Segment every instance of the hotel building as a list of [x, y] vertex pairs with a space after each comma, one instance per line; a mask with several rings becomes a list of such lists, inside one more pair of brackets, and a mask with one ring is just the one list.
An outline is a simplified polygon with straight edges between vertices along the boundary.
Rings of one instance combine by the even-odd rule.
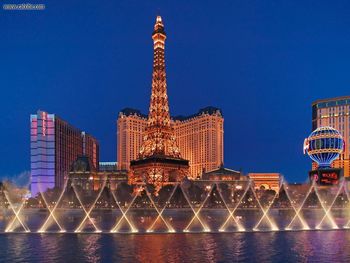
[[[344, 96], [335, 98], [318, 100], [312, 103], [312, 130], [316, 129], [323, 126], [329, 126], [334, 128], [338, 130], [342, 135], [345, 142], [345, 147], [343, 152], [332, 164], [333, 168], [344, 168], [344, 177], [350, 177], [350, 96]], [[313, 162], [312, 167], [313, 171], [317, 168], [317, 164]]]
[[224, 159], [224, 131], [223, 127], [224, 123], [223, 115], [220, 109], [213, 107], [208, 107], [199, 110], [196, 114], [186, 117], [177, 116], [172, 119], [179, 148], [184, 158], [190, 160], [190, 173], [194, 179], [206, 172], [214, 170], [220, 167]]
[[93, 166], [98, 170], [99, 158], [99, 143], [94, 137], [79, 130], [55, 115], [39, 110], [37, 113], [30, 116], [31, 128], [31, 190], [32, 196], [36, 196], [40, 192], [46, 191], [47, 189], [55, 187], [63, 187], [66, 178], [71, 168], [72, 163], [76, 160], [78, 156], [85, 155], [90, 158]]
[[[190, 174], [193, 178], [197, 178], [205, 171], [210, 171], [218, 168], [223, 163], [224, 155], [224, 118], [221, 110], [214, 107], [207, 107], [190, 116], [177, 116], [172, 118], [171, 123], [174, 129], [175, 135], [181, 154], [183, 158], [190, 161]], [[137, 159], [143, 139], [143, 132], [147, 124], [147, 115], [143, 114], [138, 110], [127, 108], [120, 111], [117, 122], [117, 150], [118, 168], [129, 170], [131, 160]]]
[[143, 139], [142, 135], [147, 124], [147, 120], [148, 116], [143, 114], [138, 110], [127, 108], [120, 111], [117, 122], [117, 157], [118, 169], [123, 170], [129, 170], [131, 161], [137, 159], [142, 143]]

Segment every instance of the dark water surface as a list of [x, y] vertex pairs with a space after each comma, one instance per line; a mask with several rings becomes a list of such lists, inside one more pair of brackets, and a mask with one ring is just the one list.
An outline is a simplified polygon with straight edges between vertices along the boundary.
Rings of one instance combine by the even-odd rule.
[[282, 232], [238, 233], [175, 234], [67, 234], [24, 234], [16, 233], [0, 235], [0, 262], [7, 262], [133, 262], [254, 262], [350, 262], [350, 231], [340, 230], [338, 231], [316, 231]]

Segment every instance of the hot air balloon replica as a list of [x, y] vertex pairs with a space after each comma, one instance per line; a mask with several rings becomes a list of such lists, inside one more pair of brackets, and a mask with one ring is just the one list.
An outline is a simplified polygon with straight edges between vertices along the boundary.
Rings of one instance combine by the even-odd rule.
[[338, 184], [340, 179], [342, 176], [342, 169], [336, 168], [331, 168], [332, 162], [339, 157], [339, 155], [343, 152], [344, 146], [344, 141], [342, 136], [339, 131], [329, 126], [320, 127], [313, 131], [304, 141], [304, 154], [307, 153], [312, 160], [318, 164], [318, 168], [309, 172], [310, 181], [314, 181], [320, 185], [333, 185]]

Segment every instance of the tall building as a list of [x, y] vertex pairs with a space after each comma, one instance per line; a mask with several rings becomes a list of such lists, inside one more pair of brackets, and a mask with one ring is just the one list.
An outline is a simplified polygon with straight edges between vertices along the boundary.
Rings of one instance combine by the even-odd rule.
[[99, 143], [94, 137], [79, 130], [55, 115], [39, 110], [37, 113], [30, 116], [31, 128], [31, 191], [33, 196], [50, 188], [64, 186], [65, 178], [70, 170], [72, 163], [76, 160], [78, 156], [85, 155], [89, 157], [95, 169], [98, 169], [99, 159]]
[[[329, 126], [334, 128], [338, 130], [342, 135], [345, 142], [345, 147], [343, 153], [333, 162], [332, 167], [335, 168], [344, 168], [344, 177], [350, 177], [350, 96], [344, 96], [335, 98], [318, 100], [312, 103], [312, 130], [316, 129], [323, 126]], [[317, 164], [313, 162], [312, 167], [314, 171], [317, 167]]]
[[[190, 175], [194, 178], [198, 177], [204, 172], [210, 171], [220, 167], [224, 160], [224, 119], [220, 109], [213, 107], [207, 107], [198, 111], [198, 113], [188, 116], [176, 116], [171, 121], [182, 157], [189, 160], [190, 168]], [[141, 146], [143, 137], [142, 135], [147, 123], [147, 115], [143, 114], [138, 110], [128, 108], [120, 111], [117, 122], [117, 152], [118, 168], [128, 170], [130, 165], [130, 161], [136, 159]]]
[[133, 182], [145, 181], [154, 184], [158, 188], [164, 183], [177, 181], [181, 181], [184, 177], [188, 175], [188, 160], [182, 159], [177, 143], [173, 126], [171, 124], [167, 91], [165, 63], [165, 45], [166, 35], [161, 17], [157, 16], [152, 36], [154, 47], [154, 54], [151, 97], [147, 124], [143, 132], [143, 138], [138, 157], [130, 162], [130, 171], [131, 169], [130, 181]]

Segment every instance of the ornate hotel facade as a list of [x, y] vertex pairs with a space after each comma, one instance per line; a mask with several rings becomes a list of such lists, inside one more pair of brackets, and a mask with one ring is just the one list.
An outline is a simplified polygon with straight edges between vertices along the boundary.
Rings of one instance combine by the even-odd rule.
[[[186, 117], [180, 116], [172, 118], [171, 122], [174, 129], [178, 144], [182, 157], [190, 161], [190, 174], [192, 178], [196, 178], [202, 175], [203, 171], [210, 171], [218, 168], [223, 163], [224, 157], [224, 118], [220, 109], [212, 107], [208, 107], [198, 111], [198, 113]], [[142, 135], [147, 123], [147, 115], [143, 114], [138, 110], [128, 108], [120, 111], [117, 122], [117, 152], [118, 168], [129, 170], [130, 161], [136, 159], [142, 143]]]
[[[317, 127], [328, 126], [333, 127], [339, 131], [343, 137], [345, 143], [345, 147], [343, 153], [339, 157], [339, 158], [333, 161], [332, 166], [334, 168], [344, 168], [344, 177], [350, 177], [350, 96], [344, 96], [335, 98], [318, 100], [312, 103], [312, 130], [319, 128]], [[312, 167], [314, 171], [317, 167], [317, 164], [313, 162]]]
[[212, 107], [208, 107], [199, 110], [198, 113], [187, 117], [174, 117], [173, 120], [175, 131], [179, 147], [184, 158], [190, 160], [190, 173], [193, 178], [196, 178], [206, 172], [214, 170], [218, 168], [223, 164], [224, 158], [224, 120], [222, 112], [220, 109]]
[[130, 162], [138, 157], [138, 154], [141, 147], [142, 143], [143, 136], [142, 135], [147, 124], [147, 115], [142, 114], [139, 110], [135, 110], [130, 108], [127, 108], [120, 111], [118, 116], [117, 123], [117, 161], [118, 169], [125, 170], [129, 170], [130, 166]]

